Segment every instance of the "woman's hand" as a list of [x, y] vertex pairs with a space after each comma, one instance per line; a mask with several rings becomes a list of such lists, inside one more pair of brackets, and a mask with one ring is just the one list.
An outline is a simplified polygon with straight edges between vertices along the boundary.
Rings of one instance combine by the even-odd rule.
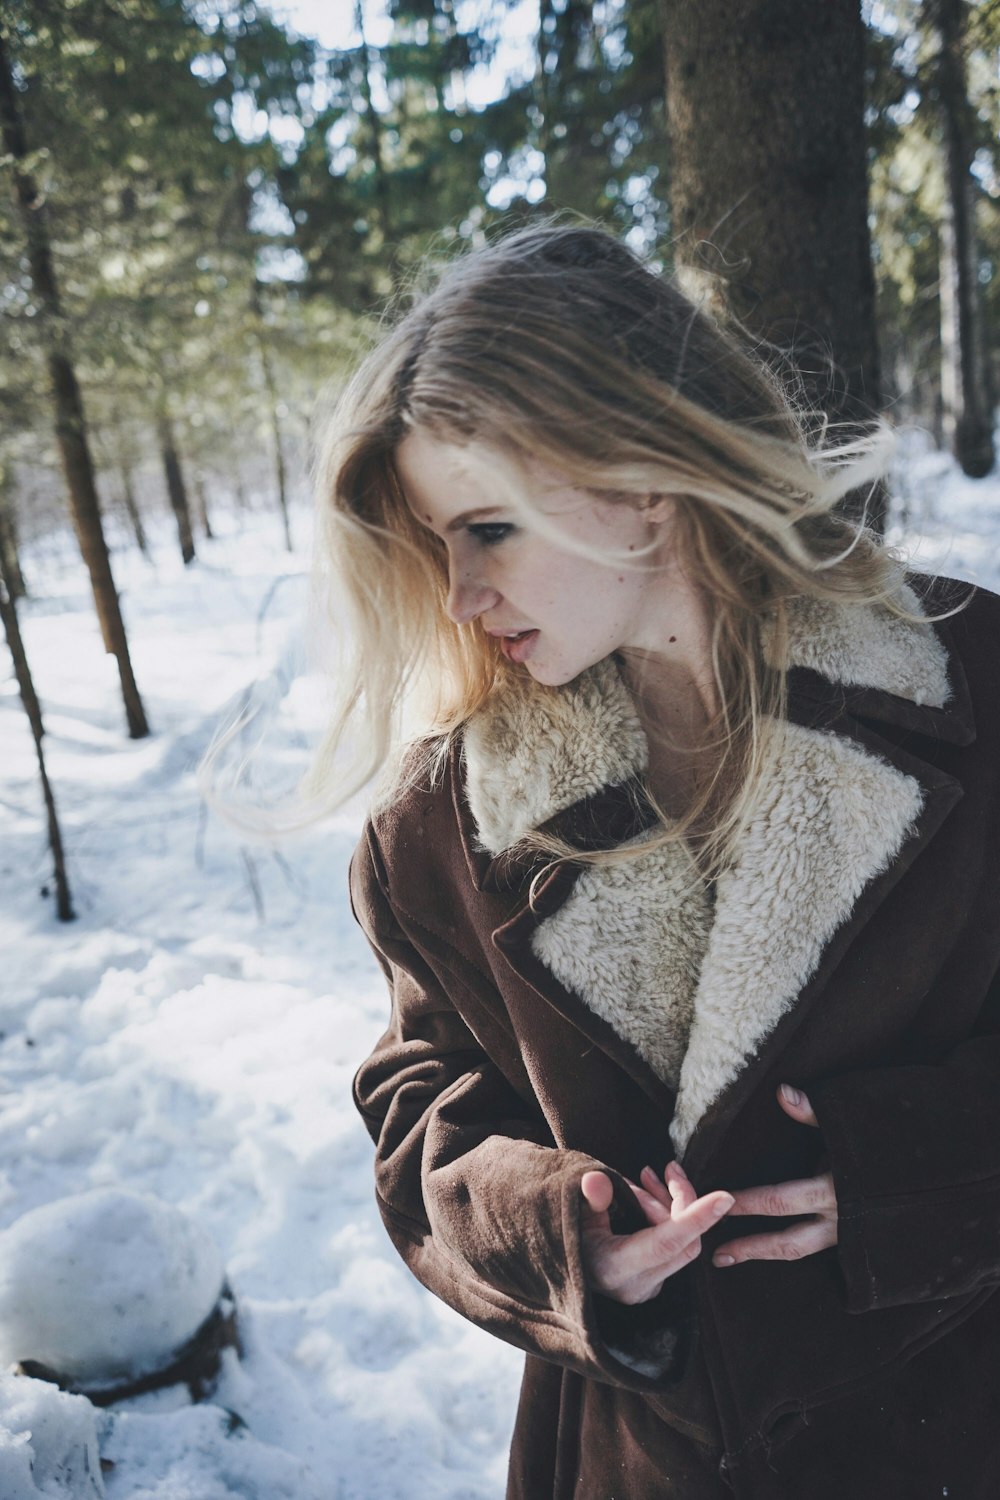
[[586, 1172], [580, 1182], [583, 1196], [583, 1257], [589, 1287], [609, 1298], [627, 1304], [645, 1303], [657, 1294], [665, 1280], [696, 1258], [701, 1248], [701, 1236], [732, 1208], [734, 1200], [731, 1194], [716, 1190], [700, 1199], [678, 1163], [668, 1164], [663, 1185], [648, 1166], [642, 1173], [643, 1186], [629, 1183], [646, 1215], [650, 1227], [624, 1235], [617, 1235], [610, 1228], [609, 1211], [614, 1192], [610, 1178], [602, 1171]]
[[[727, 1242], [716, 1249], [712, 1258], [713, 1265], [722, 1268], [750, 1260], [796, 1260], [836, 1245], [838, 1237], [838, 1207], [831, 1172], [825, 1172], [815, 1177], [736, 1191], [731, 1215], [813, 1215], [809, 1221], [774, 1232], [753, 1235]], [[778, 1091], [778, 1102], [788, 1115], [800, 1123], [818, 1128], [818, 1122], [807, 1097], [800, 1091], [783, 1084]]]

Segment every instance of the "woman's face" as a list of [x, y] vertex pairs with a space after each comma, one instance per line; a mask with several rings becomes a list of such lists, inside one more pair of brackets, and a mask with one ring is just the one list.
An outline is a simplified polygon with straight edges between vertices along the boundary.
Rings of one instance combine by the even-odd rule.
[[522, 661], [535, 680], [553, 686], [565, 683], [617, 650], [677, 654], [683, 637], [690, 639], [691, 592], [669, 547], [674, 502], [661, 498], [651, 510], [641, 511], [628, 504], [607, 502], [549, 477], [540, 480], [536, 506], [568, 536], [601, 551], [637, 551], [659, 540], [657, 554], [645, 557], [642, 569], [609, 565], [580, 556], [525, 526], [522, 516], [498, 494], [489, 494], [488, 465], [483, 458], [414, 428], [395, 451], [396, 468], [409, 507], [417, 519], [440, 537], [447, 547], [449, 575], [448, 614], [458, 625], [478, 621], [487, 633], [504, 638], [514, 632], [534, 632], [520, 640], [502, 639], [501, 649], [514, 661]]

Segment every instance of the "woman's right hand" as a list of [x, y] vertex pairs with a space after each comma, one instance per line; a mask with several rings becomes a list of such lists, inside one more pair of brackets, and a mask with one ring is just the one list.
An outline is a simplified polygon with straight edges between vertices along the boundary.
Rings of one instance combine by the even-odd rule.
[[679, 1163], [668, 1164], [662, 1184], [649, 1167], [642, 1170], [642, 1186], [629, 1183], [648, 1220], [648, 1227], [622, 1236], [611, 1230], [609, 1212], [613, 1197], [612, 1180], [602, 1171], [588, 1171], [581, 1179], [584, 1265], [590, 1288], [621, 1303], [639, 1304], [657, 1295], [665, 1280], [699, 1256], [702, 1235], [727, 1213], [735, 1201], [730, 1193], [718, 1190], [699, 1198]]

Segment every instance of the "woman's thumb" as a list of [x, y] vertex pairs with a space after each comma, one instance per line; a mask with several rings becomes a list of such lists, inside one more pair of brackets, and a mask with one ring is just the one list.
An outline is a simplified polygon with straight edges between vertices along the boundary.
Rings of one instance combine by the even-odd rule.
[[581, 1190], [588, 1205], [594, 1212], [602, 1214], [608, 1211], [613, 1200], [614, 1194], [613, 1184], [607, 1174], [601, 1171], [587, 1171], [581, 1179]]

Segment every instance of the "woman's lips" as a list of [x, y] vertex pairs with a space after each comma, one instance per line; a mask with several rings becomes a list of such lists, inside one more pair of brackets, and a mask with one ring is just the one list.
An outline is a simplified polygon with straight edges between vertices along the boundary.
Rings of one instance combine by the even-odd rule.
[[501, 650], [508, 659], [517, 663], [522, 663], [530, 654], [539, 632], [536, 628], [516, 637], [502, 637], [500, 641]]

